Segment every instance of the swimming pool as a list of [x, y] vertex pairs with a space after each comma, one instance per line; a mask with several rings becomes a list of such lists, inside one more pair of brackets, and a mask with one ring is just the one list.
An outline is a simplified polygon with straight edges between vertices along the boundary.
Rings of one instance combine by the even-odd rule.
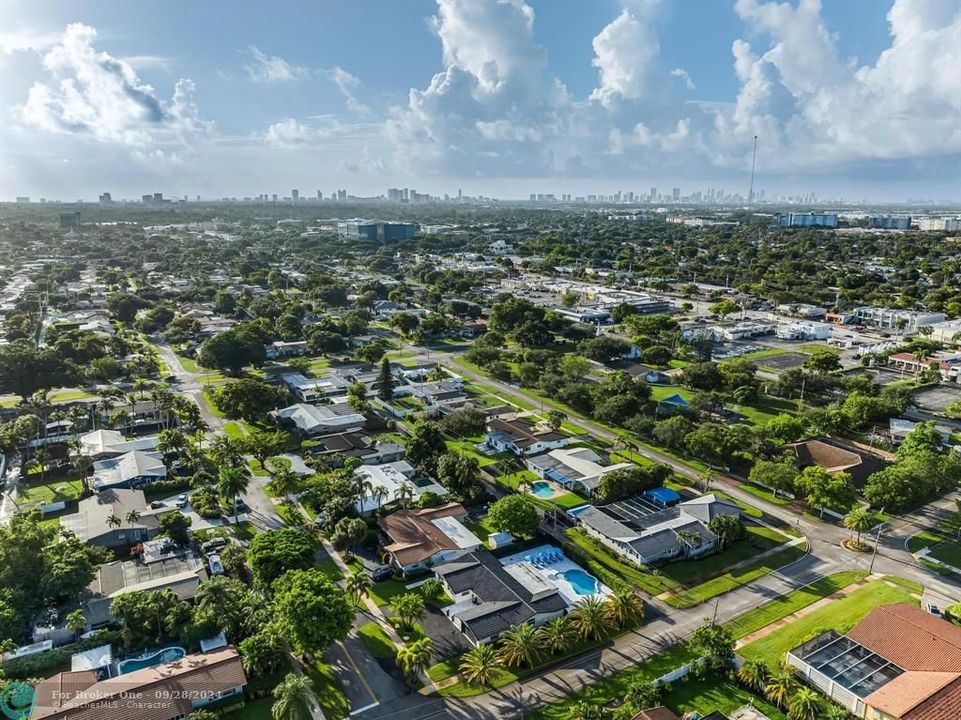
[[164, 663], [172, 662], [186, 656], [186, 649], [179, 647], [169, 647], [156, 651], [147, 651], [139, 656], [119, 661], [117, 668], [119, 674], [125, 674]]
[[534, 495], [543, 498], [552, 498], [555, 492], [550, 483], [543, 481], [537, 481], [532, 484], [532, 491]]
[[578, 568], [574, 568], [563, 571], [562, 576], [567, 580], [573, 588], [577, 595], [586, 596], [594, 595], [597, 591], [597, 580], [593, 576]]

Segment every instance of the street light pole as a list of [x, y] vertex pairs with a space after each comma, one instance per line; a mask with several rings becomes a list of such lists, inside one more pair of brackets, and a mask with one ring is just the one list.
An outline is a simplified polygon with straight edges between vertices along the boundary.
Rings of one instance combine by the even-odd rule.
[[877, 555], [881, 534], [884, 527], [884, 523], [881, 523], [878, 527], [876, 538], [872, 555], [871, 562], [869, 568], [869, 577], [873, 572], [873, 568], [875, 560]]

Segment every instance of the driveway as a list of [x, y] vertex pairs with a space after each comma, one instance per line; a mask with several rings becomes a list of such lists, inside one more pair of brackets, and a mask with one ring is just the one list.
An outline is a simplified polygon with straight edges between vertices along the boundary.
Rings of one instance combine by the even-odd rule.
[[471, 645], [462, 633], [456, 629], [449, 619], [439, 610], [430, 606], [420, 620], [425, 635], [430, 638], [434, 649], [434, 655], [433, 662], [438, 662], [455, 657], [471, 649]]
[[385, 672], [358, 638], [352, 634], [342, 641], [332, 644], [325, 655], [325, 660], [331, 667], [343, 687], [349, 702], [351, 715], [366, 712], [368, 717], [375, 717], [380, 703], [390, 703], [406, 694], [406, 689], [403, 684]]

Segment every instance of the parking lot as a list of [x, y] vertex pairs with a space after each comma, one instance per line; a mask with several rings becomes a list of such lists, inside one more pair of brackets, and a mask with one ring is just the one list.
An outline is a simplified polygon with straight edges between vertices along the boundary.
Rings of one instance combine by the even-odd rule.
[[878, 384], [885, 385], [902, 380], [909, 379], [913, 377], [910, 373], [887, 369], [860, 369], [849, 374], [852, 375], [863, 375], [868, 377]]
[[770, 368], [776, 371], [783, 371], [802, 366], [807, 357], [802, 353], [788, 351], [778, 355], [774, 355], [762, 358], [757, 361], [758, 365]]
[[912, 400], [920, 407], [933, 412], [943, 412], [947, 406], [961, 399], [961, 386], [955, 385], [942, 384], [937, 386], [923, 389], [912, 394]]

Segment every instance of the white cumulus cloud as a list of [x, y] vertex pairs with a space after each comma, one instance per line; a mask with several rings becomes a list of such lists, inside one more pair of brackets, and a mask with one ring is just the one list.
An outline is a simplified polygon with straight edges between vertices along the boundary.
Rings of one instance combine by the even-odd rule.
[[130, 64], [95, 48], [96, 29], [79, 23], [68, 25], [57, 43], [43, 55], [43, 66], [50, 76], [48, 81], [35, 83], [30, 89], [25, 102], [15, 109], [21, 122], [45, 131], [88, 136], [102, 142], [141, 146], [157, 142], [188, 143], [198, 135], [212, 131], [212, 123], [203, 120], [192, 98], [194, 86], [191, 80], [179, 80], [170, 102], [160, 99], [152, 86], [142, 81]]
[[248, 50], [252, 60], [244, 66], [249, 79], [255, 82], [266, 83], [284, 83], [303, 79], [309, 76], [310, 72], [309, 68], [293, 65], [278, 55], [268, 55], [254, 45], [249, 45]]

